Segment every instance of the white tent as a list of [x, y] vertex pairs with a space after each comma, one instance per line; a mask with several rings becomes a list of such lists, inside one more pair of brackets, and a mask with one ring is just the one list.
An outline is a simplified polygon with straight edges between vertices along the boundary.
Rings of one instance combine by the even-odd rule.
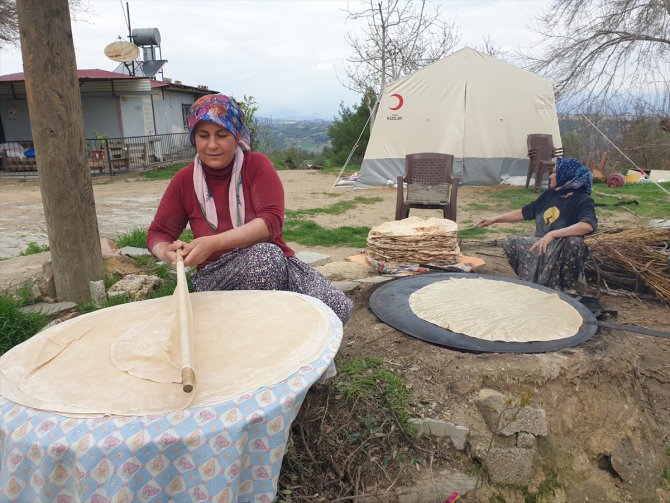
[[502, 176], [526, 176], [528, 166], [526, 135], [534, 133], [552, 134], [555, 148], [561, 146], [558, 121], [552, 84], [549, 80], [469, 48], [464, 48], [445, 58], [386, 86], [381, 98], [371, 135], [360, 171], [358, 183], [362, 186], [387, 185], [388, 180], [395, 181], [398, 175], [404, 174], [405, 155], [409, 153], [426, 152], [454, 154], [454, 174], [462, 183], [473, 185], [498, 184]]

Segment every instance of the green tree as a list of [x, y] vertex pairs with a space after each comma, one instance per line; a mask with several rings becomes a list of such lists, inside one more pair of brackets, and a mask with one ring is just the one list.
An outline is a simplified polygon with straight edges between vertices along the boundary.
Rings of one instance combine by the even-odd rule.
[[257, 119], [255, 118], [255, 114], [258, 109], [258, 104], [253, 96], [244, 95], [242, 100], [240, 100], [233, 98], [244, 114], [244, 121], [250, 133], [250, 147], [253, 147], [257, 135], [258, 123]]
[[343, 165], [347, 160], [352, 150], [354, 150], [350, 160], [351, 163], [359, 164], [362, 160], [367, 146], [370, 135], [370, 129], [367, 125], [369, 116], [368, 103], [376, 101], [373, 90], [369, 89], [359, 104], [351, 107], [352, 108], [345, 107], [343, 103], [340, 104], [339, 116], [328, 129], [328, 133], [331, 143], [332, 160], [336, 164]]

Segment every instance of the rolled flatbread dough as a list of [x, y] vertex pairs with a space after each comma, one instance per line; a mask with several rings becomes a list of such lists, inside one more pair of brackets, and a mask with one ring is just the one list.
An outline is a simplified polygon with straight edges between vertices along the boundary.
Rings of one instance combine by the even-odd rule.
[[227, 291], [190, 293], [193, 312], [193, 329], [198, 382], [193, 394], [184, 393], [179, 384], [142, 379], [120, 370], [111, 361], [111, 347], [121, 334], [133, 333], [138, 344], [151, 344], [149, 340], [158, 336], [174, 311], [171, 297], [124, 304], [86, 314], [51, 327], [12, 349], [0, 357], [0, 394], [16, 403], [69, 415], [144, 415], [220, 403], [281, 381], [319, 358], [333, 338], [334, 326], [327, 307], [319, 301], [300, 294], [276, 291]]
[[451, 278], [447, 280], [432, 283], [410, 294], [409, 302], [410, 308], [419, 318], [456, 333], [491, 341], [520, 342], [548, 341], [575, 336], [583, 322], [580, 313], [557, 295], [543, 292], [527, 286], [482, 278]]

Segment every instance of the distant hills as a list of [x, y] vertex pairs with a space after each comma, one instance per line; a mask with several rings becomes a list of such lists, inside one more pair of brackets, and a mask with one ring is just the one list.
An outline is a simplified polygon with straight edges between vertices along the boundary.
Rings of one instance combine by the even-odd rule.
[[275, 148], [282, 150], [291, 147], [314, 152], [319, 152], [330, 143], [327, 131], [332, 122], [320, 119], [303, 120], [271, 119], [258, 117], [258, 121], [270, 130], [270, 134], [276, 142]]

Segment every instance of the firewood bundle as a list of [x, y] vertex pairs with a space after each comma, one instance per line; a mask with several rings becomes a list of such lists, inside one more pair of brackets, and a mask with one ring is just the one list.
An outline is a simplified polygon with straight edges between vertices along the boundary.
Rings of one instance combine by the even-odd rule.
[[610, 284], [638, 291], [643, 287], [649, 288], [661, 299], [670, 303], [670, 228], [642, 227], [638, 228], [613, 228], [603, 229], [584, 239], [590, 251], [590, 257], [586, 264], [586, 271], [597, 276], [599, 281], [604, 280]]

